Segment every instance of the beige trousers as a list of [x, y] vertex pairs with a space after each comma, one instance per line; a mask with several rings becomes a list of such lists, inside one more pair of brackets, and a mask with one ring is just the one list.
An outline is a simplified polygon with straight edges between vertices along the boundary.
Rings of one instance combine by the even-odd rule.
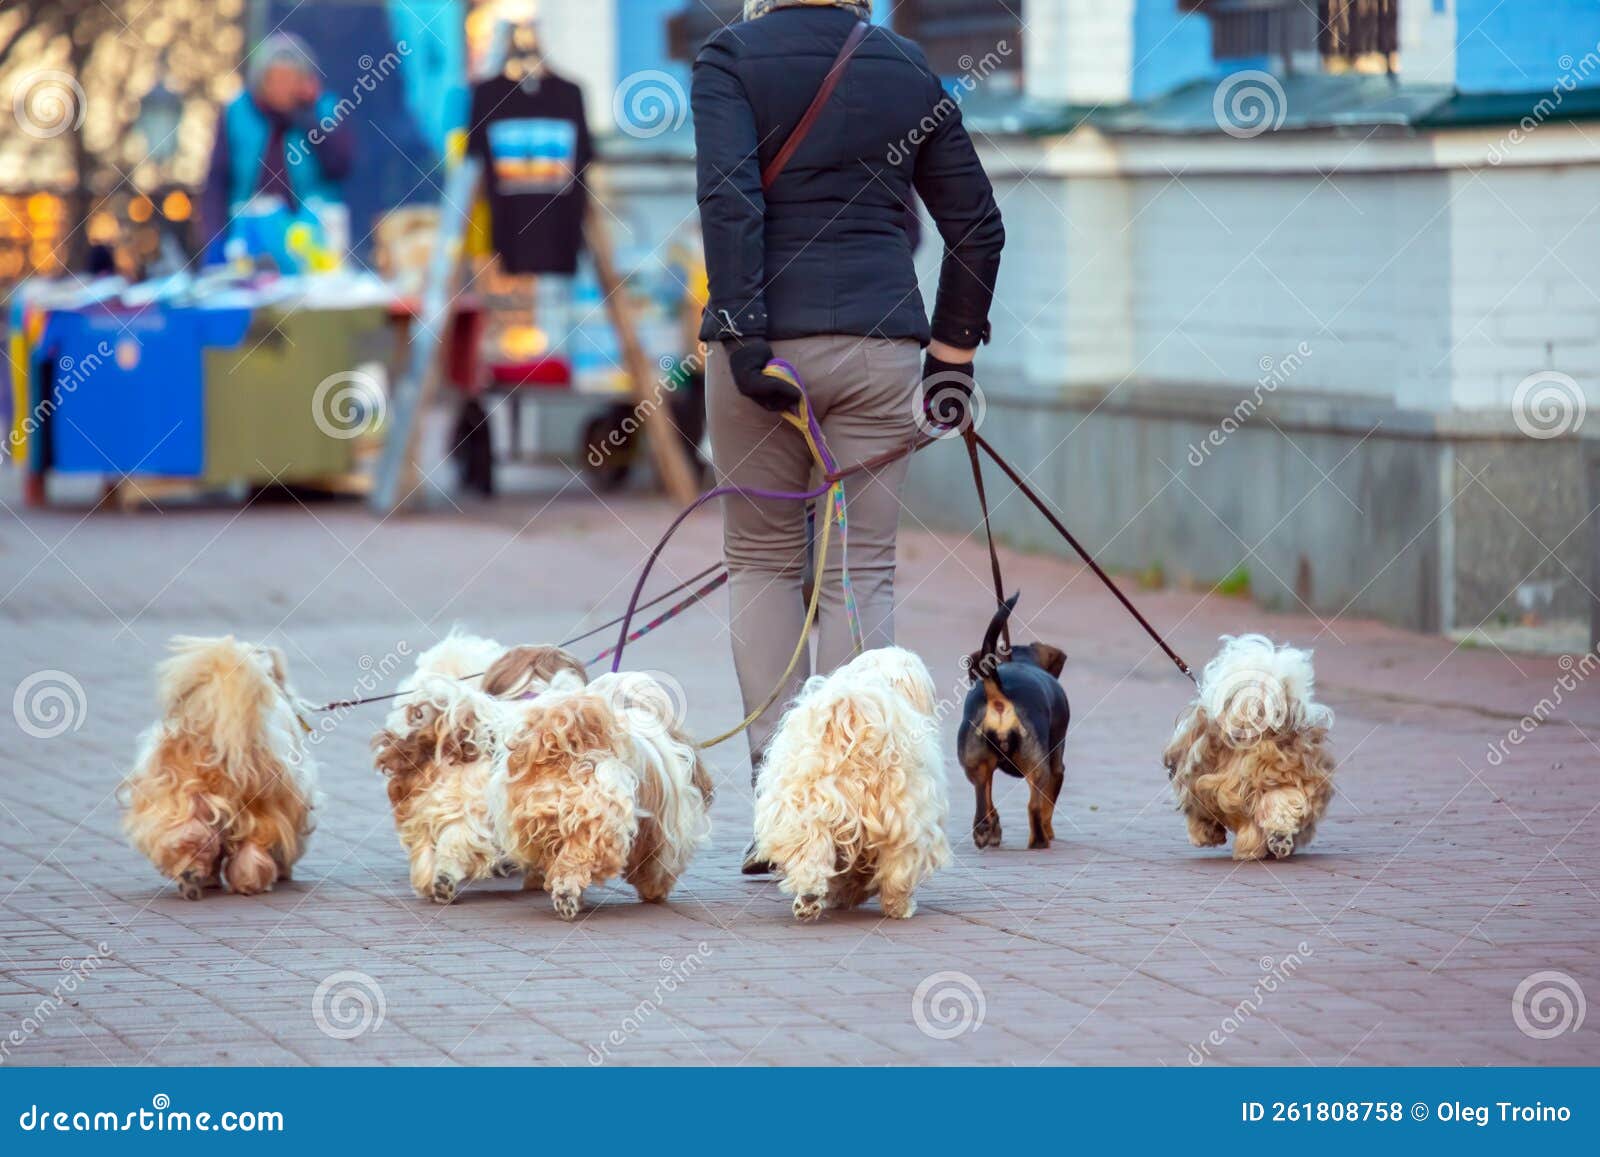
[[[731, 629], [736, 672], [747, 713], [768, 698], [788, 664], [804, 622], [803, 584], [809, 543], [804, 502], [723, 498], [725, 555], [731, 577]], [[917, 341], [826, 335], [773, 342], [775, 354], [796, 366], [838, 467], [843, 469], [912, 440], [917, 432], [913, 408], [921, 351]], [[723, 347], [713, 342], [707, 365], [708, 422], [718, 483], [800, 492], [820, 484], [803, 436], [780, 417], [738, 394]], [[893, 587], [901, 491], [909, 465], [909, 457], [845, 481], [850, 572], [867, 649], [893, 643]], [[855, 651], [842, 593], [840, 540], [835, 527], [821, 593], [815, 671], [824, 675], [849, 661]], [[804, 655], [771, 708], [749, 728], [752, 774], [786, 706], [812, 671]]]

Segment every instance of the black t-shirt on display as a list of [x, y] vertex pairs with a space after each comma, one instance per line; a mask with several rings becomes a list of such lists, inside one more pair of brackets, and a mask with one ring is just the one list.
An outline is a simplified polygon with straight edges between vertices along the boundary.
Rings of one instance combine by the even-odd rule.
[[587, 193], [582, 179], [592, 154], [581, 89], [570, 81], [549, 72], [526, 85], [500, 75], [473, 86], [467, 148], [483, 162], [490, 210], [492, 243], [506, 272], [516, 274], [573, 274], [580, 250]]

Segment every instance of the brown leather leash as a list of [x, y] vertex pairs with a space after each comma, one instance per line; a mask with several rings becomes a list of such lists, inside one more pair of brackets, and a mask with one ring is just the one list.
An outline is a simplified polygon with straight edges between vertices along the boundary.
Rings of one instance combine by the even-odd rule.
[[858, 21], [849, 34], [805, 112], [773, 158], [760, 172], [763, 191], [769, 190], [810, 132], [841, 79], [851, 58], [870, 31], [871, 25], [864, 21]]
[[[963, 431], [963, 440], [968, 451], [975, 488], [982, 516], [982, 523], [988, 550], [997, 608], [1005, 603], [1004, 583], [993, 532], [975, 431], [970, 426]], [[1011, 641], [1008, 618], [1002, 625], [1002, 637], [1005, 650], [1010, 651]]]
[[[978, 449], [988, 455], [1012, 483], [1039, 511], [1097, 577], [1111, 592], [1184, 676], [1195, 682], [1196, 677], [1188, 663], [1177, 653], [1070, 531], [1052, 509], [991, 444], [970, 427], [964, 433], [973, 467], [974, 482], [984, 516], [984, 527], [990, 551], [991, 567], [997, 598], [1003, 601], [1004, 586], [992, 533], [987, 500]], [[882, 452], [852, 466], [824, 475], [827, 482], [837, 481], [865, 471], [875, 471], [901, 458], [915, 453], [943, 439], [934, 435], [922, 435], [913, 441], [889, 451]]]
[[1039, 511], [1101, 581], [1115, 596], [1181, 672], [1193, 682], [1197, 679], [1187, 662], [1174, 650], [1067, 528], [1055, 513], [993, 446], [974, 431], [968, 430], [968, 436], [972, 444], [984, 451], [1019, 490]]
[[[992, 576], [997, 598], [1003, 601], [1003, 577], [993, 535], [988, 501], [978, 451], [982, 450], [1037, 509], [1186, 677], [1196, 680], [1188, 663], [1173, 649], [1021, 475], [987, 440], [970, 428], [963, 432], [972, 467], [990, 558]], [[633, 641], [703, 599], [728, 579], [723, 564], [719, 561], [643, 603], [631, 607], [629, 611], [562, 643], [563, 647], [621, 624], [625, 632], [624, 643]], [[879, 453], [848, 467], [823, 474], [824, 481], [831, 484], [863, 473], [874, 472], [943, 440], [941, 436], [924, 434], [902, 445]], [[627, 624], [634, 612], [656, 605], [713, 575], [717, 576], [638, 632], [627, 632]], [[321, 713], [396, 699], [400, 691], [363, 698], [341, 700], [305, 709]], [[652, 562], [665, 545], [666, 537], [649, 553]]]

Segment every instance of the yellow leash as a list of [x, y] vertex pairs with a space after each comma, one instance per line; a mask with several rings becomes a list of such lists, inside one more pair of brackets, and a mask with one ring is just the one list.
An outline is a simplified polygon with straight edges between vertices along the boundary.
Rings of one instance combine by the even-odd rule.
[[[813, 586], [800, 636], [787, 667], [765, 700], [734, 727], [697, 746], [703, 750], [712, 748], [744, 732], [777, 701], [806, 652], [808, 640], [819, 606], [836, 505], [836, 487], [830, 487], [827, 493], [822, 529], [815, 562]], [[806, 416], [806, 403], [803, 399], [799, 415], [783, 414], [784, 419], [800, 430], [819, 467], [826, 473], [824, 460], [814, 440]]]

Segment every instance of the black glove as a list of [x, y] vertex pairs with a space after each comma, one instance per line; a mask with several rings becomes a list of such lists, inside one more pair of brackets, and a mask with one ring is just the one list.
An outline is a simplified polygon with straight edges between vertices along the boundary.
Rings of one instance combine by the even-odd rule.
[[783, 412], [797, 408], [801, 399], [799, 391], [789, 383], [765, 374], [765, 366], [775, 357], [772, 348], [766, 340], [759, 338], [728, 340], [725, 345], [736, 386], [740, 393], [765, 409], [774, 412]]
[[965, 429], [971, 420], [972, 398], [975, 389], [974, 362], [953, 363], [942, 360], [930, 352], [925, 355], [921, 392], [924, 412], [930, 422], [945, 429]]

